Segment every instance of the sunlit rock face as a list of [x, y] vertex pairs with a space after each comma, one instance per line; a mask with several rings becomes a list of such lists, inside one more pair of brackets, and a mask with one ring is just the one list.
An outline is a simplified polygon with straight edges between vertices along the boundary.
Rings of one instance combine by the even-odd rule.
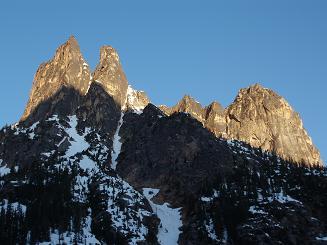
[[125, 74], [123, 70], [120, 62], [119, 57], [115, 49], [110, 46], [103, 46], [100, 50], [100, 61], [95, 70], [93, 74], [93, 77], [96, 82], [100, 83], [108, 94], [112, 96], [117, 104], [122, 107], [125, 104], [128, 85], [128, 82]]
[[193, 117], [199, 121], [207, 128], [217, 136], [222, 136], [225, 131], [226, 125], [224, 113], [224, 109], [218, 102], [214, 102], [209, 105], [203, 108], [202, 105], [189, 95], [185, 95], [176, 105], [172, 107], [168, 107], [164, 105], [159, 106], [160, 109], [168, 115], [172, 115], [173, 113], [180, 112], [188, 113]]
[[170, 115], [177, 112], [182, 112], [187, 113], [191, 115], [203, 124], [205, 121], [205, 111], [201, 104], [188, 95], [185, 95], [176, 105], [172, 107], [168, 107], [164, 105], [159, 106], [160, 109], [168, 115]]
[[225, 136], [226, 127], [226, 123], [224, 115], [224, 108], [217, 102], [212, 102], [211, 104], [206, 107], [205, 108], [205, 121], [204, 125], [218, 137]]
[[21, 120], [24, 121], [35, 109], [39, 104], [47, 100], [57, 92], [58, 92], [60, 88], [64, 86], [73, 88], [82, 95], [85, 95], [89, 87], [91, 81], [90, 74], [90, 70], [88, 65], [83, 58], [78, 44], [75, 38], [72, 35], [69, 40], [58, 48], [53, 59], [40, 65], [35, 75], [32, 88], [28, 102]]
[[240, 90], [235, 100], [230, 106], [225, 109], [218, 103], [214, 102], [204, 108], [190, 96], [185, 96], [174, 107], [160, 106], [159, 108], [168, 115], [178, 112], [182, 112], [187, 113], [199, 121], [207, 128], [218, 137], [223, 137], [229, 139], [237, 139], [248, 143], [252, 146], [271, 152], [275, 153], [286, 160], [290, 160], [299, 163], [305, 162], [308, 165], [322, 165], [319, 152], [313, 144], [311, 139], [308, 135], [299, 116], [284, 99], [271, 90], [264, 88], [256, 83], [255, 85]]
[[284, 159], [291, 160], [299, 163], [304, 162], [311, 165], [317, 164], [321, 164], [320, 156], [318, 151], [313, 144], [311, 139], [304, 128], [299, 114], [295, 112], [286, 100], [271, 90], [264, 88], [257, 84], [248, 88], [240, 90], [234, 102], [227, 108], [226, 115], [227, 130], [226, 133], [228, 138], [232, 138], [244, 141], [255, 147], [259, 147], [270, 152], [275, 152]]

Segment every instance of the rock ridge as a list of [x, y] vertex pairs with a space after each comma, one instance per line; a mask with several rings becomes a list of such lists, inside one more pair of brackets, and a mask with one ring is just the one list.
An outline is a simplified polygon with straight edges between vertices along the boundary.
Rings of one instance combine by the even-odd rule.
[[[241, 89], [232, 104], [224, 109], [218, 102], [214, 102], [207, 106], [203, 106], [189, 95], [185, 95], [174, 107], [158, 106], [167, 116], [177, 112], [187, 113], [199, 121], [217, 137], [240, 140], [250, 144], [251, 146], [275, 153], [284, 159], [309, 165], [323, 165], [319, 152], [306, 132], [299, 114], [294, 111], [287, 101], [272, 90], [264, 88], [258, 83], [247, 88]], [[82, 55], [76, 38], [72, 36], [57, 49], [53, 58], [49, 61], [40, 65], [35, 75], [29, 100], [20, 121], [23, 122], [33, 116], [34, 111], [38, 109], [40, 104], [48, 101], [65, 87], [73, 89], [82, 96], [86, 96], [92, 83], [100, 85], [107, 94], [111, 96], [119, 110], [131, 110], [140, 114], [150, 101], [145, 92], [135, 90], [129, 85], [117, 52], [113, 47], [107, 45], [100, 48], [100, 61], [92, 74], [89, 67]], [[36, 113], [39, 119], [45, 113], [44, 109]], [[70, 94], [60, 93], [60, 97], [69, 97]], [[52, 101], [51, 109], [55, 107], [56, 101]]]
[[299, 114], [295, 112], [285, 99], [270, 89], [264, 88], [259, 84], [255, 84], [251, 86], [240, 90], [233, 103], [225, 109], [217, 102], [214, 102], [204, 108], [190, 96], [185, 96], [173, 107], [162, 106], [158, 107], [168, 115], [178, 112], [183, 112], [188, 113], [199, 121], [218, 137], [223, 137], [227, 139], [236, 139], [250, 144], [251, 146], [275, 153], [284, 159], [298, 163], [305, 163], [310, 166], [317, 165], [322, 166], [322, 162], [319, 152], [306, 132]]

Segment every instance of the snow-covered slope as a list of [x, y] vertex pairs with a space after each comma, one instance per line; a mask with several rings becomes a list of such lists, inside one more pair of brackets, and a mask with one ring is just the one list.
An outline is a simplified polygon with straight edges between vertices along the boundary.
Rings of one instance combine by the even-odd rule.
[[181, 233], [182, 221], [181, 219], [180, 208], [171, 208], [169, 204], [165, 203], [161, 205], [155, 204], [152, 200], [153, 197], [157, 195], [160, 190], [151, 188], [143, 188], [143, 193], [150, 203], [153, 211], [157, 215], [160, 220], [159, 230], [158, 235], [158, 240], [161, 245], [165, 245], [176, 244], [178, 243], [179, 234]]

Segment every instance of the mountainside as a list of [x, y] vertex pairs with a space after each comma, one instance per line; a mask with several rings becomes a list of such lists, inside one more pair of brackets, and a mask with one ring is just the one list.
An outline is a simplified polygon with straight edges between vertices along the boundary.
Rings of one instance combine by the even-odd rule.
[[18, 124], [3, 127], [0, 131], [0, 244], [227, 244], [327, 244], [327, 171], [323, 166], [318, 152], [304, 129], [299, 115], [295, 113], [285, 100], [272, 91], [257, 85], [241, 90], [232, 105], [225, 109], [216, 101], [204, 108], [190, 96], [186, 96], [174, 107], [154, 106], [144, 92], [135, 90], [129, 85], [115, 50], [108, 45], [100, 49], [100, 62], [92, 73], [80, 52], [77, 41], [72, 36], [66, 43], [59, 47], [53, 59], [41, 65], [35, 76], [31, 93], [24, 114]]

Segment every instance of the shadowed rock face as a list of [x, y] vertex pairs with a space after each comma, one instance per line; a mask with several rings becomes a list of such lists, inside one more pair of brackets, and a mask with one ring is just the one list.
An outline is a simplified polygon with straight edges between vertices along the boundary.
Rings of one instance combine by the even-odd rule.
[[27, 118], [40, 103], [47, 100], [64, 86], [73, 88], [82, 95], [85, 95], [90, 84], [90, 72], [88, 64], [84, 60], [77, 42], [75, 38], [72, 35], [67, 42], [58, 48], [55, 55], [52, 60], [49, 61], [40, 65], [35, 75], [32, 88], [27, 106], [21, 119], [22, 122]]
[[114, 98], [115, 102], [120, 106], [123, 106], [126, 100], [126, 95], [128, 86], [128, 82], [119, 60], [119, 57], [115, 49], [110, 46], [102, 46], [100, 52], [100, 61], [95, 70], [93, 74], [93, 78], [104, 87], [105, 91]]
[[229, 139], [237, 139], [249, 143], [252, 147], [257, 147], [270, 152], [274, 152], [286, 160], [290, 160], [298, 163], [304, 162], [310, 165], [322, 164], [318, 150], [316, 149], [307, 133], [299, 116], [284, 99], [271, 90], [263, 88], [262, 86], [256, 84], [248, 88], [241, 89], [233, 103], [225, 110], [216, 101], [204, 108], [192, 98], [188, 96], [184, 96], [180, 102], [173, 107], [160, 106], [161, 110], [170, 115], [176, 112], [183, 112], [188, 113], [199, 121], [207, 128], [217, 136]]
[[271, 152], [275, 152], [284, 159], [291, 160], [297, 162], [305, 162], [311, 164], [315, 164], [320, 163], [320, 156], [318, 151], [313, 144], [305, 129], [298, 113], [295, 112], [286, 100], [271, 90], [262, 87], [257, 84], [246, 89], [241, 89], [234, 102], [228, 108], [226, 112], [227, 134], [228, 138], [233, 138], [250, 143], [253, 147], [258, 147]]

